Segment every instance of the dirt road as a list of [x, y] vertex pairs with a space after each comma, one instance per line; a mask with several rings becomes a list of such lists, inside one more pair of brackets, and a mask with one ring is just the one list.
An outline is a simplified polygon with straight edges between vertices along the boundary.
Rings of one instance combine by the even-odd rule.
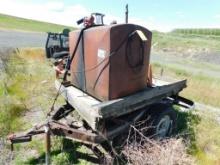
[[45, 33], [26, 32], [17, 31], [7, 30], [0, 30], [0, 48], [10, 47], [11, 48], [31, 47], [44, 47], [46, 40], [47, 34]]

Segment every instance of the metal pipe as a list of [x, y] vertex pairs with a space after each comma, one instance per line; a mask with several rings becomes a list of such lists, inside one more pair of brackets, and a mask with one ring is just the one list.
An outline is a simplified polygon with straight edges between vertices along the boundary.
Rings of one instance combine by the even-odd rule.
[[128, 4], [126, 4], [126, 8], [125, 17], [125, 23], [128, 23]]
[[50, 153], [51, 145], [50, 132], [49, 125], [46, 125], [45, 128], [45, 157], [46, 165], [50, 165]]
[[14, 151], [14, 146], [12, 141], [10, 147], [11, 151]]

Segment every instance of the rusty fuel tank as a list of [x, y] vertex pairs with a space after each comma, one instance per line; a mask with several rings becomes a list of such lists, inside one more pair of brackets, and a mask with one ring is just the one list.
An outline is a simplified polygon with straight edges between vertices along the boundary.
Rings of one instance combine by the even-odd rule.
[[[74, 58], [71, 64], [71, 81], [73, 85], [102, 101], [110, 100], [129, 95], [141, 90], [146, 87], [151, 45], [152, 33], [144, 27], [132, 24], [116, 24], [118, 25], [101, 26], [93, 27], [85, 30]], [[72, 54], [76, 44], [80, 31], [73, 31], [68, 35], [70, 36], [69, 40], [70, 54]], [[136, 32], [141, 31], [142, 37]], [[146, 39], [148, 40], [143, 40], [143, 34]]]

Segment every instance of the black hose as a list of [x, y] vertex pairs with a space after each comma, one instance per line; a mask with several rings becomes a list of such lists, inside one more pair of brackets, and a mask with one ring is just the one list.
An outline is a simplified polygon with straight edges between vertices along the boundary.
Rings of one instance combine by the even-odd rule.
[[70, 66], [74, 58], [78, 47], [80, 42], [81, 38], [83, 35], [84, 30], [88, 29], [87, 28], [83, 28], [80, 32], [79, 37], [78, 36], [77, 42], [71, 57], [67, 62], [65, 69], [64, 78], [63, 76], [63, 81], [67, 81], [66, 80], [68, 73], [68, 72], [70, 68]]
[[[66, 70], [64, 74], [63, 81], [66, 81], [66, 78], [68, 74], [68, 70], [70, 69], [70, 66], [74, 58], [78, 47], [81, 39], [83, 36], [83, 32], [88, 29], [94, 27], [94, 26], [88, 26], [90, 27], [86, 27], [82, 29], [81, 30], [79, 36], [77, 40], [77, 42], [71, 57], [67, 62], [65, 69]], [[100, 25], [95, 25], [95, 26], [99, 26]]]

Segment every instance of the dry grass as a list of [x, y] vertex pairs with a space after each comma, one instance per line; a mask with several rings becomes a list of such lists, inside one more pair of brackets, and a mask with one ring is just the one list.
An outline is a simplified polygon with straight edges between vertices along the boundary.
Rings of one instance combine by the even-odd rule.
[[187, 79], [187, 88], [182, 91], [184, 92], [181, 92], [181, 95], [185, 96], [185, 97], [197, 102], [210, 105], [216, 107], [220, 107], [220, 101], [219, 103], [220, 97], [220, 79], [216, 77], [212, 77], [208, 75], [196, 74], [193, 73], [193, 71], [191, 72], [167, 65], [162, 65], [155, 63], [157, 64], [153, 64], [153, 68], [154, 74], [155, 74], [157, 78], [159, 74], [160, 76], [160, 71], [163, 67], [163, 71], [164, 77], [162, 78], [170, 77], [175, 78], [180, 80], [183, 79]]
[[182, 93], [182, 95], [186, 96], [191, 99], [195, 101], [200, 102], [204, 104], [211, 105], [216, 107], [220, 107], [220, 101], [219, 103], [220, 97], [220, 84], [219, 86], [220, 80], [210, 79], [206, 79], [202, 77], [189, 77], [188, 79], [187, 77], [188, 83], [188, 87]]
[[131, 126], [130, 132], [128, 138], [127, 137], [127, 142], [123, 150], [123, 154], [127, 157], [128, 164], [137, 165], [143, 164], [152, 165], [188, 165], [195, 164], [195, 160], [186, 152], [187, 150], [186, 145], [183, 140], [184, 139], [178, 138], [172, 138], [160, 140], [151, 139], [143, 135], [141, 131], [137, 129], [133, 126]]
[[197, 152], [195, 152], [195, 157], [197, 158], [198, 162], [198, 164], [205, 165], [207, 164], [212, 165], [216, 165], [220, 163], [220, 129], [219, 122], [220, 112], [213, 113], [213, 112], [206, 111], [202, 113], [200, 111], [200, 115], [202, 119], [199, 124], [195, 126], [195, 137], [197, 148]]
[[31, 61], [35, 61], [36, 63], [40, 62], [44, 62], [45, 64], [46, 59], [44, 53], [45, 52], [41, 49], [38, 49], [31, 48], [27, 49], [23, 49], [19, 50], [19, 55], [26, 60]]

